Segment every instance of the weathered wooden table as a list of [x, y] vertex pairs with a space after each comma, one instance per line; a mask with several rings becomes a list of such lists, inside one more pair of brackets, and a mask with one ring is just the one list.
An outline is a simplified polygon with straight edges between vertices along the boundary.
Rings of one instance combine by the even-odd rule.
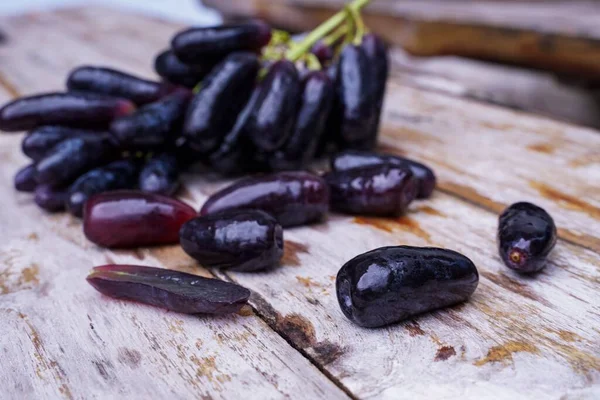
[[[398, 219], [355, 218], [333, 214], [325, 224], [285, 231], [284, 265], [271, 273], [247, 274], [204, 270], [175, 246], [127, 251], [101, 250], [85, 240], [79, 221], [65, 214], [48, 216], [35, 207], [30, 196], [12, 191], [12, 175], [27, 161], [19, 152], [20, 135], [0, 135], [0, 319], [0, 386], [3, 399], [48, 398], [195, 398], [322, 399], [355, 398], [573, 399], [600, 398], [600, 132], [400, 84], [390, 81], [381, 148], [425, 161], [437, 170], [440, 186], [431, 200], [415, 203], [408, 215]], [[91, 7], [0, 20], [8, 38], [0, 47], [0, 102], [41, 91], [62, 90], [67, 71], [80, 64], [108, 65], [151, 77], [152, 56], [164, 47], [179, 25]], [[335, 297], [334, 278], [341, 264], [359, 253], [380, 246], [399, 244], [448, 247], [468, 255], [480, 269], [481, 282], [470, 302], [380, 330], [358, 329], [342, 316]], [[237, 282], [253, 290], [251, 308], [230, 317], [187, 316], [103, 297], [83, 281], [91, 266], [115, 262], [162, 266]], [[495, 246], [497, 215], [506, 205], [519, 200], [533, 201], [551, 212], [559, 228], [560, 238], [547, 269], [532, 278], [515, 275], [501, 264]], [[197, 207], [208, 195], [227, 183], [212, 175], [188, 176], [180, 197]]]

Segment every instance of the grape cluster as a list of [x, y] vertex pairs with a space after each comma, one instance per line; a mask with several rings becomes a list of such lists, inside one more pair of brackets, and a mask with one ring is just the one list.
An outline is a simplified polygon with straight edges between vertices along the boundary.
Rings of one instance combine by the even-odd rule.
[[315, 158], [341, 149], [368, 150], [375, 146], [388, 71], [387, 49], [378, 37], [361, 29], [349, 15], [319, 38], [312, 33], [299, 41], [261, 21], [253, 21], [215, 27], [185, 29], [173, 37], [169, 48], [156, 57], [154, 64], [161, 81], [148, 80], [106, 67], [82, 66], [73, 70], [66, 79], [66, 91], [58, 93], [47, 93], [16, 99], [0, 109], [0, 131], [29, 131], [22, 143], [22, 150], [32, 161], [15, 175], [16, 190], [35, 193], [35, 202], [50, 212], [66, 210], [80, 217], [86, 200], [95, 194], [122, 189], [138, 189], [152, 193], [171, 195], [177, 190], [180, 172], [194, 163], [202, 162], [218, 173], [229, 175], [256, 172], [302, 170]]

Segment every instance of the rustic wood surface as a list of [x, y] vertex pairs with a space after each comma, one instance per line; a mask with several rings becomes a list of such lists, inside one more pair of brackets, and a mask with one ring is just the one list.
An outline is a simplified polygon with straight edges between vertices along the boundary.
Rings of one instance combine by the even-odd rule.
[[[396, 219], [356, 218], [332, 214], [326, 223], [285, 231], [286, 249], [282, 267], [268, 273], [248, 274], [203, 270], [176, 246], [128, 251], [103, 251], [84, 240], [79, 221], [67, 215], [48, 216], [37, 209], [28, 195], [14, 193], [11, 187], [12, 174], [27, 161], [19, 152], [20, 135], [0, 135], [0, 197], [4, 206], [0, 210], [0, 310], [2, 320], [0, 385], [4, 398], [330, 398], [467, 398], [591, 399], [600, 397], [600, 210], [600, 137], [598, 132], [506, 109], [390, 83], [381, 149], [405, 154], [431, 164], [440, 177], [440, 188], [430, 200], [415, 203], [407, 216]], [[22, 94], [61, 89], [68, 69], [83, 63], [109, 65], [151, 77], [151, 58], [180, 27], [166, 22], [95, 8], [23, 16], [0, 21], [8, 39], [0, 48], [0, 102]], [[333, 280], [341, 264], [359, 253], [379, 246], [396, 244], [429, 245], [452, 248], [472, 258], [481, 273], [481, 284], [470, 302], [379, 330], [357, 328], [344, 318], [337, 305]], [[110, 261], [162, 266], [235, 281], [253, 290], [252, 308], [228, 317], [186, 316], [102, 297], [83, 281], [90, 267]], [[500, 262], [494, 240], [498, 210], [516, 200], [531, 200], [545, 207], [555, 217], [561, 236], [547, 269], [532, 279], [509, 272]], [[228, 183], [216, 175], [188, 175], [180, 197], [197, 208], [212, 193]]]
[[[592, 1], [484, 1], [476, 2], [464, 0], [375, 0], [365, 10], [365, 20], [372, 29], [390, 42], [401, 46], [412, 54], [426, 56], [450, 54], [500, 61], [586, 76], [596, 79], [600, 78], [600, 3]], [[232, 15], [259, 16], [283, 26], [306, 31], [326, 19], [346, 1], [342, 0], [204, 0], [205, 4]]]

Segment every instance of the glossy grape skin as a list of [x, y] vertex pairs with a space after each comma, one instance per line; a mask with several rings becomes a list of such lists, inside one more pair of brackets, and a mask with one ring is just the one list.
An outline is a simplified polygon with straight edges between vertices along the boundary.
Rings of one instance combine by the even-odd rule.
[[144, 79], [119, 71], [110, 68], [89, 66], [82, 66], [73, 70], [68, 77], [67, 82], [67, 88], [71, 91], [80, 91], [108, 95], [128, 99], [134, 103], [140, 105], [154, 102], [158, 100], [171, 92], [175, 88], [167, 84]]
[[172, 50], [166, 50], [159, 54], [155, 59], [154, 68], [158, 75], [165, 79], [169, 82], [187, 87], [188, 88], [194, 88], [212, 69], [215, 65], [217, 63], [213, 61], [205, 62], [195, 65], [183, 63], [175, 54]]
[[84, 233], [90, 241], [100, 246], [110, 248], [131, 248], [145, 246], [173, 244], [179, 242], [179, 230], [183, 224], [197, 215], [194, 209], [181, 201], [166, 196], [138, 191], [125, 190], [106, 192], [90, 197], [84, 207]]
[[89, 198], [96, 194], [121, 189], [130, 189], [135, 188], [138, 179], [139, 165], [136, 160], [117, 160], [105, 166], [91, 170], [78, 178], [71, 186], [68, 191], [68, 196], [66, 201], [66, 205], [69, 212], [75, 216], [82, 218], [84, 207]]
[[370, 65], [366, 53], [361, 47], [347, 44], [340, 55], [337, 87], [341, 119], [339, 139], [346, 148], [362, 143], [369, 138], [375, 118], [375, 107], [371, 85]]
[[417, 198], [422, 199], [430, 197], [436, 186], [437, 179], [435, 174], [432, 169], [423, 164], [413, 160], [393, 155], [354, 150], [346, 150], [331, 157], [331, 168], [337, 171], [341, 171], [369, 166], [382, 165], [387, 164], [410, 168], [418, 184], [418, 191]]
[[30, 164], [18, 170], [14, 177], [14, 186], [17, 191], [24, 192], [33, 192], [37, 185], [36, 174], [37, 176], [36, 165], [34, 164]]
[[471, 260], [456, 252], [447, 249], [399, 246], [380, 248], [360, 255], [347, 262], [338, 272], [336, 280], [336, 291], [339, 304], [344, 315], [354, 323], [362, 327], [375, 328], [395, 323], [425, 312], [431, 311], [466, 301], [473, 293], [478, 285], [479, 277], [477, 269]]
[[326, 73], [333, 85], [334, 91], [331, 108], [326, 122], [324, 131], [317, 147], [316, 155], [319, 157], [330, 153], [335, 150], [338, 145], [342, 143], [340, 135], [340, 128], [342, 120], [342, 114], [341, 99], [339, 87], [339, 60], [335, 60], [326, 70]]
[[283, 172], [242, 179], [209, 197], [200, 211], [200, 215], [213, 214], [222, 210], [241, 209], [258, 209], [273, 215], [283, 227], [288, 227], [313, 223], [322, 220], [329, 210], [329, 192], [326, 182], [321, 178], [308, 172], [298, 171], [296, 172]]
[[301, 98], [297, 113], [296, 123], [289, 138], [281, 150], [275, 153], [270, 163], [274, 170], [287, 170], [302, 169], [311, 161], [315, 154], [326, 124], [332, 104], [334, 94], [333, 89], [333, 84], [325, 73], [321, 71], [312, 71], [304, 78]]
[[148, 104], [140, 108], [132, 114], [115, 119], [112, 123], [110, 128], [111, 132], [117, 140], [121, 148], [135, 150], [160, 148], [169, 143], [174, 142], [181, 130], [188, 103], [192, 92], [184, 88], [154, 103]]
[[183, 62], [193, 64], [202, 63], [209, 59], [222, 58], [234, 52], [243, 51], [258, 51], [270, 41], [271, 37], [271, 27], [261, 21], [252, 21], [234, 25], [225, 25], [214, 27], [192, 28], [181, 32], [176, 35], [171, 42], [171, 46], [178, 58]]
[[283, 60], [272, 65], [266, 76], [261, 83], [259, 94], [248, 122], [247, 132], [255, 145], [258, 149], [267, 152], [271, 152], [281, 147], [291, 134], [294, 126], [301, 90], [300, 78], [295, 66], [291, 61]]
[[35, 203], [41, 208], [51, 213], [56, 212], [63, 211], [65, 208], [65, 204], [67, 197], [68, 192], [66, 188], [55, 188], [49, 185], [38, 185], [35, 190], [34, 199]]
[[283, 254], [283, 229], [274, 217], [262, 211], [256, 210], [227, 210], [216, 213], [199, 217], [186, 222], [180, 230], [180, 241], [182, 248], [202, 265], [206, 267], [216, 267], [245, 272], [258, 271], [272, 268], [278, 265]]
[[333, 171], [323, 176], [329, 186], [331, 195], [330, 205], [332, 209], [349, 214], [391, 216], [405, 213], [410, 203], [415, 199], [417, 191], [417, 183], [410, 169], [403, 167], [388, 165], [380, 165], [341, 171]]
[[220, 173], [226, 175], [232, 175], [255, 170], [252, 155], [256, 152], [252, 144], [247, 135], [247, 124], [257, 98], [259, 93], [259, 88], [255, 88], [250, 98], [245, 106], [238, 116], [234, 125], [228, 133], [224, 136], [223, 140], [217, 149], [209, 155], [209, 161], [211, 168]]
[[371, 126], [371, 132], [366, 140], [365, 145], [360, 148], [370, 149], [374, 147], [377, 141], [383, 103], [385, 97], [386, 87], [389, 71], [389, 59], [386, 45], [377, 35], [370, 33], [364, 36], [361, 45], [368, 60], [370, 71], [370, 84], [372, 100], [375, 108], [374, 113], [374, 120]]
[[139, 187], [141, 191], [169, 196], [173, 195], [177, 190], [179, 186], [179, 181], [180, 171], [177, 160], [172, 153], [163, 153], [146, 162], [140, 173], [139, 180]]
[[59, 143], [68, 138], [75, 137], [83, 137], [93, 135], [104, 135], [109, 138], [109, 132], [87, 130], [57, 126], [42, 126], [31, 131], [23, 140], [21, 146], [23, 153], [34, 161], [38, 161], [42, 159]]
[[104, 295], [115, 298], [135, 301], [181, 313], [194, 314], [199, 313], [220, 315], [237, 312], [246, 304], [251, 294], [249, 290], [238, 285], [220, 280], [206, 278], [173, 270], [131, 265], [106, 265], [94, 268], [86, 279], [94, 288]]
[[184, 135], [192, 148], [200, 152], [207, 153], [215, 149], [221, 142], [226, 133], [230, 131], [235, 123], [237, 117], [246, 104], [252, 93], [259, 67], [259, 62], [256, 55], [249, 53], [234, 53], [228, 57], [221, 63], [215, 67], [202, 83], [201, 88], [191, 101], [186, 114], [184, 126]]
[[113, 119], [130, 113], [135, 109], [135, 105], [129, 100], [88, 93], [49, 93], [19, 98], [5, 105], [0, 111], [0, 130], [7, 131], [15, 131], [30, 130], [43, 125], [60, 125], [83, 128], [102, 129], [107, 127]]
[[501, 258], [506, 266], [518, 272], [525, 273], [533, 273], [541, 270], [547, 265], [547, 256], [554, 247], [557, 239], [557, 229], [551, 216], [543, 209], [533, 204], [525, 202], [520, 202], [512, 205], [503, 211], [499, 218], [499, 222], [497, 235], [499, 252]]
[[116, 148], [114, 144], [113, 139], [105, 135], [95, 135], [97, 136], [75, 137], [64, 140], [54, 147], [43, 159], [39, 161], [36, 167], [37, 173], [37, 179], [39, 183], [59, 186], [67, 184], [86, 171], [114, 158], [116, 154]]

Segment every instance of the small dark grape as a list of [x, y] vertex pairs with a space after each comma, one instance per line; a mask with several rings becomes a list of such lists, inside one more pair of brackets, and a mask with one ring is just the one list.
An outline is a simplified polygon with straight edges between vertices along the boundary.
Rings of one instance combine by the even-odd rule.
[[35, 190], [34, 200], [37, 205], [41, 208], [49, 212], [57, 212], [65, 210], [65, 203], [67, 199], [67, 188], [56, 188], [50, 185], [39, 185]]
[[84, 137], [92, 135], [108, 135], [108, 132], [96, 131], [71, 128], [60, 126], [42, 126], [31, 131], [23, 140], [21, 145], [23, 153], [33, 160], [38, 161], [42, 159], [59, 143], [68, 138], [77, 137]]
[[156, 57], [154, 65], [155, 71], [163, 78], [172, 83], [184, 86], [188, 88], [193, 88], [205, 78], [218, 62], [210, 61], [194, 65], [184, 63], [178, 59], [172, 50], [165, 50]]
[[179, 187], [179, 177], [180, 171], [177, 160], [172, 153], [163, 153], [153, 158], [146, 163], [140, 172], [139, 181], [139, 187], [141, 191], [169, 196], [173, 195]]
[[17, 191], [24, 192], [33, 192], [37, 185], [36, 174], [37, 176], [36, 168], [35, 164], [31, 164], [24, 167], [17, 172], [14, 177], [14, 186]]

